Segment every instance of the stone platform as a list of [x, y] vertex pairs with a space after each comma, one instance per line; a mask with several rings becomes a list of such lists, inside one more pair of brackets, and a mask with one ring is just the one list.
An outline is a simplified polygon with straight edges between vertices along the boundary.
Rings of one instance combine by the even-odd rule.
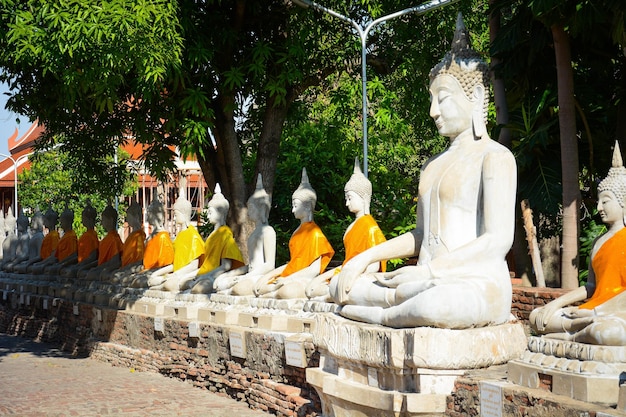
[[[598, 346], [543, 337], [529, 337], [528, 349], [520, 359], [511, 361], [508, 368], [510, 380], [515, 383], [530, 388], [544, 387], [554, 393], [582, 401], [615, 406], [620, 398], [620, 388], [626, 381], [626, 346]], [[622, 401], [626, 401], [626, 388], [622, 388]]]
[[408, 416], [441, 415], [446, 412], [446, 400], [453, 390], [456, 379], [468, 370], [498, 365], [521, 356], [526, 346], [526, 339], [522, 324], [518, 322], [483, 328], [460, 330], [429, 328], [395, 329], [355, 322], [333, 315], [323, 314], [317, 317], [313, 341], [321, 351], [320, 367], [307, 369], [307, 381], [316, 388], [321, 398], [325, 416]]

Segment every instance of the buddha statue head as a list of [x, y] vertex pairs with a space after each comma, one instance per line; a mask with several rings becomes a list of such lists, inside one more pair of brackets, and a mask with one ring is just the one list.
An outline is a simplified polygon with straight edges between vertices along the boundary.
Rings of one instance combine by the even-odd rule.
[[60, 218], [60, 222], [61, 228], [65, 231], [71, 230], [73, 226], [74, 214], [73, 210], [69, 209], [69, 208], [66, 203], [65, 210], [61, 213]]
[[148, 206], [147, 211], [147, 219], [149, 224], [153, 227], [154, 231], [161, 231], [163, 228], [165, 220], [165, 209], [163, 204], [160, 199], [157, 198]]
[[[452, 87], [444, 94], [460, 94], [461, 91], [471, 105], [471, 120], [475, 136], [480, 138], [486, 134], [485, 122], [487, 117], [489, 98], [489, 66], [476, 51], [471, 48], [469, 34], [463, 22], [462, 15], [458, 14], [455, 33], [450, 50], [439, 63], [432, 68], [429, 75], [431, 86], [431, 115], [434, 119], [432, 102], [437, 100], [438, 91], [432, 91], [437, 80], [441, 83], [452, 84], [452, 80], [444, 81], [439, 78], [448, 77], [456, 81], [457, 88]], [[446, 132], [437, 124], [441, 134], [447, 136]]]
[[315, 207], [317, 196], [315, 191], [310, 184], [308, 176], [305, 167], [302, 170], [301, 182], [299, 186], [296, 190], [292, 195], [292, 201], [293, 207], [292, 212], [296, 213], [295, 209], [297, 199], [304, 209], [310, 212], [311, 217]]
[[133, 200], [128, 208], [126, 212], [126, 220], [133, 231], [141, 228], [142, 213], [142, 209], [140, 205], [139, 205], [137, 201]]
[[112, 231], [117, 229], [118, 213], [112, 206], [111, 204], [108, 204], [106, 208], [103, 210], [101, 218], [101, 223], [104, 229], [108, 232]]
[[609, 199], [613, 199], [618, 203], [622, 210], [621, 216], [624, 224], [626, 225], [626, 210], [625, 206], [626, 190], [626, 168], [624, 167], [619, 145], [616, 140], [612, 161], [612, 165], [607, 175], [598, 185], [598, 209], [602, 217], [603, 221], [608, 223], [614, 221], [611, 217], [612, 213], [608, 213], [606, 207], [601, 208], [603, 204], [603, 200]]
[[215, 210], [219, 218], [215, 218], [211, 219], [212, 215], [209, 214], [209, 219], [212, 224], [216, 224], [216, 220], [220, 220], [220, 222], [224, 222], [228, 213], [229, 207], [229, 202], [222, 193], [219, 183], [216, 183], [213, 196], [212, 197], [207, 204], [209, 213], [211, 212], [211, 209]]
[[44, 224], [49, 231], [52, 231], [56, 229], [56, 226], [58, 222], [58, 214], [51, 206], [44, 214]]
[[96, 209], [91, 205], [91, 201], [87, 200], [84, 208], [82, 212], [82, 222], [84, 226], [88, 229], [94, 229], [96, 221], [97, 213]]
[[31, 220], [31, 228], [35, 233], [39, 233], [43, 231], [44, 224], [44, 220], [43, 215], [40, 210], [38, 206], [35, 210], [35, 211]]
[[174, 210], [174, 214], [176, 223], [186, 226], [191, 220], [192, 210], [192, 206], [191, 202], [187, 200], [186, 195], [186, 180], [184, 176], [181, 176], [179, 183], [179, 195], [173, 206]]
[[16, 220], [11, 207], [9, 207], [7, 211], [7, 214], [4, 220], [5, 222], [5, 230], [10, 233], [15, 232]]
[[271, 206], [271, 198], [264, 188], [262, 180], [262, 175], [259, 173], [257, 177], [256, 187], [254, 193], [248, 198], [247, 204], [248, 214], [250, 218], [254, 220], [255, 213], [258, 213], [258, 217], [261, 222], [265, 223], [268, 221], [269, 213]]
[[[362, 211], [363, 214], [369, 214], [370, 210], [370, 205], [372, 193], [372, 185], [362, 172], [359, 163], [358, 158], [355, 158], [353, 173], [348, 181], [344, 186], [344, 190], [346, 198], [346, 203], [351, 212], [356, 213]], [[363, 202], [351, 201], [355, 196]]]
[[28, 229], [29, 224], [29, 220], [27, 216], [20, 210], [19, 217], [18, 215], [17, 222], [17, 226], [18, 232], [26, 232]]

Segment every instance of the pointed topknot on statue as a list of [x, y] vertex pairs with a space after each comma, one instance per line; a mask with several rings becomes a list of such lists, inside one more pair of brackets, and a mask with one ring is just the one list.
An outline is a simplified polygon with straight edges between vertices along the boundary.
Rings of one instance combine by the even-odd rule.
[[216, 209], [221, 211], [228, 212], [229, 208], [229, 203], [225, 197], [222, 193], [219, 183], [216, 183], [215, 190], [214, 188], [214, 193], [211, 199], [208, 203], [208, 206]]
[[262, 175], [260, 172], [257, 176], [257, 178], [255, 190], [251, 196], [250, 195], [250, 200], [261, 203], [269, 208], [271, 204], [271, 200], [269, 195], [265, 189], [263, 183]]
[[372, 184], [365, 176], [362, 172], [359, 162], [358, 158], [355, 158], [353, 173], [348, 181], [344, 187], [344, 192], [352, 191], [354, 192], [365, 201], [368, 203], [371, 201], [372, 189]]
[[173, 208], [184, 213], [187, 212], [191, 213], [192, 206], [191, 202], [188, 201], [186, 197], [186, 177], [182, 174], [179, 179], [179, 193], [178, 197], [175, 202]]
[[315, 207], [317, 196], [315, 191], [310, 184], [308, 176], [305, 168], [303, 167], [302, 171], [301, 182], [299, 186], [293, 194], [291, 199], [297, 199], [303, 202], [309, 202], [312, 211]]
[[618, 140], [616, 141], [612, 159], [612, 165], [606, 177], [598, 184], [598, 193], [605, 191], [611, 191], [617, 198], [621, 206], [624, 207], [624, 200], [626, 196], [626, 169], [623, 164], [623, 161]]
[[[431, 81], [438, 76], [447, 74], [457, 79], [467, 97], [472, 100], [474, 87], [479, 84], [484, 86], [488, 86], [490, 82], [489, 65], [482, 59], [481, 55], [472, 48], [468, 31], [464, 24], [462, 15], [460, 12], [457, 17], [456, 27], [450, 51], [446, 53], [442, 61], [433, 67], [429, 75]], [[488, 89], [485, 92], [485, 105], [487, 105], [489, 100]]]

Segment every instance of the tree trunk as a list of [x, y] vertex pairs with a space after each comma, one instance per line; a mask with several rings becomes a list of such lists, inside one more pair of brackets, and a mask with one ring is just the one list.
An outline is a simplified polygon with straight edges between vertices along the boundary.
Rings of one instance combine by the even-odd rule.
[[[506, 99], [506, 94], [504, 82], [502, 78], [497, 76], [493, 68], [499, 64], [500, 60], [497, 58], [491, 56], [492, 79], [494, 95], [494, 101], [496, 112], [496, 121], [499, 126], [507, 125], [509, 121], [508, 109]], [[500, 13], [499, 12], [492, 12], [489, 17], [489, 26], [490, 42], [494, 41], [500, 28]], [[501, 127], [497, 140], [499, 142], [511, 150], [512, 141], [509, 129], [505, 127]], [[494, 1], [495, 0], [490, 0], [490, 6]]]
[[556, 61], [558, 93], [560, 141], [562, 172], [563, 203], [561, 269], [561, 288], [578, 288], [578, 248], [579, 226], [579, 210], [581, 197], [578, 180], [578, 146], [576, 132], [574, 92], [573, 75], [569, 37], [562, 24], [555, 24], [550, 27], [553, 37]]

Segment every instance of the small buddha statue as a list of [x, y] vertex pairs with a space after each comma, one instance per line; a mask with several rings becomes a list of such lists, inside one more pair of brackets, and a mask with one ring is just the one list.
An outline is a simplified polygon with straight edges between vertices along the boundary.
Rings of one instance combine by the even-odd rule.
[[[365, 177], [360, 168], [358, 159], [356, 159], [352, 176], [345, 185], [344, 189], [346, 204], [349, 211], [355, 215], [355, 219], [346, 229], [343, 239], [345, 250], [345, 258], [343, 265], [358, 254], [369, 248], [379, 244], [386, 240], [378, 224], [370, 213], [370, 205], [372, 193], [372, 186], [370, 181]], [[312, 280], [306, 288], [307, 297], [324, 301], [331, 301], [329, 290], [329, 285], [336, 287], [338, 279], [330, 280], [339, 274], [341, 267], [337, 267], [325, 272]], [[386, 272], [386, 261], [381, 261], [368, 266], [365, 273]]]
[[152, 229], [151, 233], [146, 242], [141, 271], [131, 274], [123, 274], [117, 279], [121, 279], [122, 285], [129, 286], [136, 288], [143, 288], [147, 286], [148, 279], [153, 272], [174, 262], [174, 247], [169, 234], [164, 228], [165, 216], [165, 210], [163, 205], [159, 199], [155, 199], [148, 207], [147, 212], [147, 220]]
[[9, 262], [15, 257], [15, 253], [17, 248], [17, 240], [18, 240], [15, 229], [17, 221], [12, 212], [11, 206], [8, 208], [6, 217], [4, 219], [4, 228], [6, 236], [2, 243], [3, 257], [0, 267], [2, 267]]
[[215, 188], [214, 194], [208, 204], [207, 215], [209, 223], [213, 225], [214, 229], [206, 239], [204, 247], [204, 260], [197, 271], [189, 271], [188, 277], [180, 277], [179, 285], [182, 290], [190, 288], [192, 294], [212, 293], [214, 280], [222, 274], [234, 268], [238, 268], [244, 265], [243, 257], [234, 239], [232, 231], [226, 224], [229, 207], [229, 203], [224, 196], [218, 183]]
[[306, 298], [305, 289], [310, 281], [324, 271], [334, 254], [334, 250], [320, 228], [312, 219], [317, 197], [315, 190], [310, 185], [306, 169], [303, 167], [301, 183], [292, 196], [292, 212], [296, 219], [300, 220], [300, 225], [294, 232], [289, 242], [290, 259], [288, 263], [277, 268], [267, 273], [257, 280], [253, 288], [249, 287], [247, 282], [240, 282], [233, 287], [232, 295], [248, 295], [253, 294], [260, 297], [288, 299], [293, 298]]
[[142, 226], [142, 210], [140, 205], [134, 200], [128, 208], [126, 214], [126, 221], [130, 228], [131, 232], [123, 243], [122, 250], [104, 264], [97, 266], [100, 271], [100, 279], [105, 281], [112, 280], [116, 282], [119, 280], [113, 280], [115, 273], [119, 272], [120, 274], [131, 273], [141, 270], [144, 253], [146, 236]]
[[74, 212], [66, 206], [60, 217], [60, 224], [63, 234], [58, 243], [56, 248], [51, 255], [34, 264], [29, 269], [32, 273], [37, 274], [44, 272], [49, 274], [54, 273], [58, 273], [58, 268], [51, 268], [51, 267], [58, 264], [77, 252], [77, 237], [75, 231], [73, 230]]
[[47, 230], [47, 233], [43, 239], [40, 254], [40, 260], [45, 259], [52, 255], [58, 244], [60, 240], [60, 235], [57, 230], [58, 218], [58, 213], [50, 207], [44, 214], [44, 225]]
[[181, 231], [177, 235], [173, 243], [174, 249], [174, 259], [173, 263], [165, 266], [153, 272], [150, 276], [147, 283], [150, 288], [159, 290], [172, 291], [179, 291], [180, 287], [179, 283], [181, 278], [187, 276], [190, 272], [197, 271], [203, 260], [204, 254], [204, 243], [202, 238], [195, 227], [191, 224], [192, 206], [190, 202], [186, 199], [184, 181], [185, 180], [181, 180], [179, 192], [179, 196], [174, 205], [174, 218]]
[[265, 274], [275, 269], [276, 243], [276, 233], [273, 227], [268, 224], [269, 213], [271, 206], [271, 200], [269, 195], [263, 187], [262, 177], [259, 172], [257, 179], [256, 189], [247, 202], [247, 214], [249, 219], [254, 222], [255, 228], [248, 238], [247, 243], [248, 256], [250, 260], [248, 264], [223, 273], [217, 277], [213, 283], [214, 291], [224, 294], [230, 294], [232, 287], [239, 282], [249, 282], [246, 284], [251, 288], [257, 280]]
[[[399, 328], [423, 326], [457, 329], [503, 324], [509, 320], [512, 294], [509, 272], [505, 257], [513, 242], [515, 216], [516, 164], [511, 152], [488, 136], [485, 121], [488, 105], [489, 67], [470, 46], [467, 32], [460, 14], [451, 50], [431, 71], [429, 89], [431, 98], [430, 113], [440, 134], [448, 138], [450, 145], [445, 151], [429, 159], [422, 168], [419, 180], [416, 229], [370, 248], [355, 256], [342, 267], [330, 296], [341, 306], [340, 314], [353, 320]], [[370, 264], [390, 259], [417, 256], [417, 265], [405, 266], [394, 271], [372, 274], [366, 272]]]
[[[76, 277], [79, 271], [93, 267], [97, 264], [99, 240], [95, 228], [97, 214], [96, 210], [88, 199], [81, 215], [81, 222], [86, 227], [86, 231], [78, 239], [76, 252], [68, 256], [61, 262], [57, 265], [50, 266], [51, 269], [50, 274], [58, 273], [62, 276], [69, 277]], [[56, 271], [57, 266], [60, 269]]]
[[13, 269], [23, 262], [28, 261], [29, 255], [29, 246], [30, 236], [28, 232], [29, 226], [29, 219], [22, 213], [20, 213], [17, 219], [17, 236], [18, 236], [16, 249], [14, 258], [4, 265], [4, 270], [10, 272], [18, 272]]
[[[615, 143], [612, 167], [607, 176], [598, 186], [598, 202], [597, 209], [603, 222], [607, 225], [607, 231], [596, 239], [592, 248], [588, 279], [586, 284], [561, 296], [542, 307], [533, 310], [529, 318], [532, 330], [549, 338], [555, 338], [590, 344], [620, 346], [626, 345], [626, 253], [624, 249], [626, 245], [626, 169], [623, 165], [619, 144]], [[576, 306], [571, 305], [585, 300], [583, 304]]]
[[37, 208], [31, 220], [30, 228], [31, 234], [28, 244], [28, 256], [22, 259], [22, 261], [16, 264], [13, 268], [14, 272], [23, 273], [27, 272], [29, 266], [37, 260], [39, 259], [41, 246], [44, 238], [43, 230], [44, 226], [43, 219], [43, 215], [39, 209]]
[[98, 254], [97, 265], [91, 264], [78, 273], [79, 277], [89, 280], [98, 280], [103, 267], [97, 268], [104, 265], [113, 258], [120, 254], [123, 245], [117, 229], [118, 212], [109, 204], [103, 211], [101, 217], [101, 224], [107, 233], [98, 244]]

